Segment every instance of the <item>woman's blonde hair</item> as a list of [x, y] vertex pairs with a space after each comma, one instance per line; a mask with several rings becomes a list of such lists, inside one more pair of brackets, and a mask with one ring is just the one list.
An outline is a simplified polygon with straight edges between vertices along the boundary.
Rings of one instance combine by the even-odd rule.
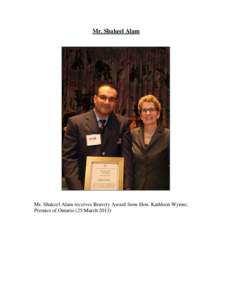
[[161, 111], [161, 105], [158, 99], [153, 95], [146, 95], [142, 97], [139, 100], [138, 105], [138, 109], [141, 114], [141, 112], [143, 103], [146, 102], [150, 102], [154, 104], [156, 110], [159, 112]]

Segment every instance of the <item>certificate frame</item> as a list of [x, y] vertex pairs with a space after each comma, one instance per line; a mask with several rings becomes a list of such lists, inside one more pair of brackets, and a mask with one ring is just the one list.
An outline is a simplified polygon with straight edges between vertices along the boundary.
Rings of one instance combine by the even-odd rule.
[[[87, 156], [86, 161], [86, 168], [85, 179], [84, 190], [103, 191], [108, 191], [123, 190], [124, 161], [124, 157], [113, 157], [91, 156]], [[108, 176], [108, 180], [106, 177], [106, 180], [111, 181], [111, 187], [113, 183], [113, 188], [104, 188], [104, 181], [101, 185], [100, 181], [101, 179], [100, 177], [103, 172]], [[93, 188], [94, 185], [99, 187], [97, 188]], [[99, 171], [97, 173], [96, 169]], [[99, 168], [95, 168], [98, 167], [99, 165]], [[106, 170], [106, 172], [103, 171]]]

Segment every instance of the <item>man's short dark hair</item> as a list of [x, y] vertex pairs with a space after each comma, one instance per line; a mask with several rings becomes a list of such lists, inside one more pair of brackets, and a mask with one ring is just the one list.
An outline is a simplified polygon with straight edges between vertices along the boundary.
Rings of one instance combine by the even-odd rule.
[[107, 86], [112, 88], [116, 90], [116, 91], [118, 95], [118, 90], [115, 84], [111, 82], [104, 82], [100, 83], [96, 88], [95, 91], [95, 95], [98, 95], [99, 89], [104, 86]]

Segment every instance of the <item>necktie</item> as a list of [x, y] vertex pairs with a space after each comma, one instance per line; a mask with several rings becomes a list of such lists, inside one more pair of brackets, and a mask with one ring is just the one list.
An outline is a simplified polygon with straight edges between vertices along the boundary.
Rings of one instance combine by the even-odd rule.
[[100, 121], [101, 127], [99, 128], [104, 129], [105, 127], [106, 121], [107, 120], [103, 119], [98, 120]]

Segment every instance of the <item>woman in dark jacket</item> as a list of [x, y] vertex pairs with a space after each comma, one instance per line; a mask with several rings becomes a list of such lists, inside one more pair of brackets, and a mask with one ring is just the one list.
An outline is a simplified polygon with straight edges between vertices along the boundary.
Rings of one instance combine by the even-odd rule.
[[131, 130], [132, 136], [132, 145], [134, 168], [133, 190], [169, 190], [169, 129], [163, 128], [157, 123], [160, 116], [161, 108], [161, 104], [155, 96], [151, 95], [148, 95], [143, 97], [139, 100], [138, 107], [140, 113], [140, 117], [143, 123], [143, 126]]

